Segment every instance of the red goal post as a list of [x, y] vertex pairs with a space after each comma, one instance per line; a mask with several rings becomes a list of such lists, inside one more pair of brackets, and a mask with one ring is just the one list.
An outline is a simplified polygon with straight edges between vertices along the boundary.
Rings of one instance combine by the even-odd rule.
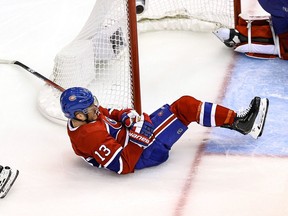
[[[76, 38], [55, 55], [53, 71], [49, 79], [66, 89], [70, 87], [79, 86], [87, 88], [93, 92], [98, 99], [101, 105], [108, 108], [133, 108], [141, 114], [141, 102], [138, 46], [138, 33], [144, 31], [172, 29], [179, 30], [202, 31], [212, 31], [216, 28], [223, 26], [233, 28], [241, 11], [241, 5], [240, 0], [145, 0], [145, 10], [140, 14], [136, 14], [136, 0], [96, 0], [95, 5], [86, 23]], [[38, 98], [38, 106], [42, 114], [52, 121], [65, 123], [66, 119], [61, 111], [59, 100], [61, 92], [46, 84], [41, 91]]]

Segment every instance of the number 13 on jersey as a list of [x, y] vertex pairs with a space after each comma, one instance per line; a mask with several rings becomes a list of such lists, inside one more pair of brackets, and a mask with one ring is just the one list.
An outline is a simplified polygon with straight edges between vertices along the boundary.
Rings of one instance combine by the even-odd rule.
[[108, 147], [105, 146], [107, 145], [102, 144], [99, 148], [99, 150], [97, 151], [95, 151], [95, 154], [102, 160], [100, 161], [104, 161], [106, 157], [110, 155], [111, 151]]

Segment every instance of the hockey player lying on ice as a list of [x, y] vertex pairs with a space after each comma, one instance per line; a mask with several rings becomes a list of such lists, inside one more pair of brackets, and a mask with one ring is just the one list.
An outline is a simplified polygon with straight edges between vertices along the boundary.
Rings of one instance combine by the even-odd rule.
[[191, 122], [196, 122], [203, 126], [210, 127], [216, 126], [235, 130], [245, 135], [249, 134], [256, 139], [261, 136], [263, 130], [269, 103], [268, 99], [256, 97], [252, 100], [248, 108], [241, 113], [237, 113], [231, 109], [212, 103], [200, 101], [190, 96], [183, 96], [170, 105], [167, 104], [161, 107], [150, 115], [143, 113], [140, 117], [133, 109], [125, 109], [121, 110], [109, 109], [100, 106], [97, 99], [89, 90], [79, 87], [74, 87], [66, 90], [61, 94], [60, 101], [61, 107], [64, 114], [68, 119], [67, 126], [67, 130], [75, 154], [85, 159], [85, 161], [94, 166], [106, 168], [119, 174], [133, 173], [135, 169], [140, 169], [161, 164], [168, 159], [170, 149], [173, 145], [184, 133]]
[[238, 24], [235, 29], [231, 29], [221, 28], [213, 32], [226, 46], [234, 48], [235, 51], [245, 53], [249, 56], [259, 58], [273, 58], [278, 57], [283, 59], [288, 60], [288, 0], [259, 0], [260, 4], [265, 11], [271, 14], [271, 16], [250, 16], [240, 15]]

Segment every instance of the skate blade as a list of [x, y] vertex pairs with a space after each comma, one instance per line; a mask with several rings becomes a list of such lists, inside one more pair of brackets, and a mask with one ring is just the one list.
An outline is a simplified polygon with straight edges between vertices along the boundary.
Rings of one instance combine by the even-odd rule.
[[218, 29], [212, 32], [223, 44], [224, 42], [224, 41], [222, 37], [220, 36], [219, 31]]
[[8, 181], [11, 176], [11, 172], [12, 173], [10, 168], [8, 169], [5, 167], [2, 172], [6, 172], [3, 174], [2, 175], [2, 181], [4, 181], [3, 185], [1, 185], [0, 189], [0, 193], [3, 189], [3, 187], [4, 189]]
[[6, 196], [13, 185], [18, 176], [19, 172], [18, 170], [11, 170], [11, 174], [7, 182], [0, 192], [0, 197], [1, 199], [5, 197]]
[[250, 133], [249, 134], [255, 139], [256, 139], [262, 135], [265, 123], [266, 117], [268, 110], [269, 104], [269, 100], [266, 98], [262, 98], [264, 99], [261, 99], [260, 107], [259, 108], [259, 112], [255, 120], [254, 124]]

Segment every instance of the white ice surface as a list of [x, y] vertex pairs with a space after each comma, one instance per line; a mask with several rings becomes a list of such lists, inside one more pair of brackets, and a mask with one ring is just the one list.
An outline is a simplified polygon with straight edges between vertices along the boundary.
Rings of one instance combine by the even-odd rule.
[[[11, 65], [0, 65], [1, 118], [0, 135], [0, 164], [11, 166], [20, 170], [18, 179], [6, 198], [0, 201], [0, 216], [77, 216], [81, 215], [92, 216], [132, 215], [143, 216], [151, 215], [164, 216], [172, 215], [221, 216], [286, 216], [288, 212], [288, 179], [287, 175], [288, 161], [281, 158], [271, 158], [247, 156], [201, 156], [202, 141], [209, 137], [209, 130], [195, 124], [191, 125], [189, 130], [174, 147], [167, 162], [159, 166], [139, 171], [129, 175], [120, 176], [111, 172], [90, 167], [73, 153], [65, 128], [49, 121], [42, 116], [37, 109], [37, 95], [44, 82], [19, 67]], [[155, 32], [141, 34], [139, 40], [140, 45], [142, 102], [143, 111], [150, 113], [163, 104], [172, 101], [185, 94], [193, 95], [199, 99], [220, 103], [225, 93], [224, 87], [234, 60], [234, 53], [222, 45], [215, 36], [209, 33], [177, 32]], [[94, 5], [94, 0], [12, 0], [0, 2], [0, 58], [19, 60], [45, 76], [50, 76], [53, 66], [53, 60], [57, 52], [77, 35], [88, 17]]]

